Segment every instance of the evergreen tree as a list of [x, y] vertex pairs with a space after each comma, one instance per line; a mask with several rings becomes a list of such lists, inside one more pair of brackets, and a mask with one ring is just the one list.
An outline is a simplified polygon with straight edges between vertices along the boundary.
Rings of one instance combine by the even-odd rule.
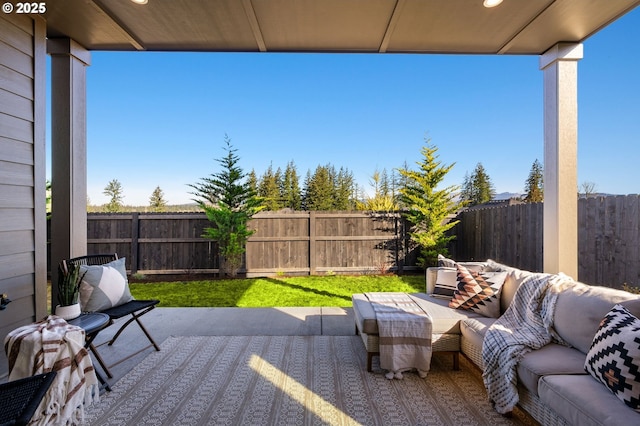
[[335, 169], [332, 168], [335, 175], [334, 181], [334, 194], [333, 199], [334, 201], [333, 210], [353, 210], [354, 206], [353, 199], [355, 185], [355, 181], [352, 172], [342, 166], [340, 170], [336, 175], [335, 173]]
[[162, 212], [166, 210], [167, 203], [164, 197], [164, 193], [158, 185], [154, 190], [149, 199], [149, 203], [152, 211], [157, 212]]
[[258, 192], [258, 180], [257, 175], [255, 171], [255, 169], [252, 169], [247, 176], [247, 185], [251, 191], [253, 191], [256, 195]]
[[124, 197], [122, 194], [123, 190], [121, 184], [117, 179], [113, 179], [108, 183], [103, 192], [103, 194], [110, 197], [110, 201], [106, 204], [105, 209], [108, 212], [120, 212], [123, 206], [122, 203]]
[[416, 171], [405, 168], [399, 169], [399, 172], [406, 182], [400, 189], [402, 200], [407, 209], [405, 215], [407, 219], [413, 226], [410, 235], [412, 240], [420, 246], [419, 264], [424, 267], [436, 265], [438, 254], [447, 255], [447, 244], [454, 236], [447, 236], [446, 232], [458, 223], [458, 221], [449, 221], [449, 216], [455, 213], [459, 206], [454, 200], [455, 193], [460, 187], [452, 186], [438, 189], [439, 185], [455, 164], [443, 165], [438, 161], [437, 148], [427, 140], [425, 146], [420, 150], [424, 160], [416, 163], [420, 167]]
[[325, 211], [334, 209], [334, 185], [333, 178], [330, 166], [318, 166], [313, 174], [314, 175], [308, 174], [309, 179], [306, 183], [305, 190], [305, 208], [308, 210]]
[[225, 135], [225, 146], [226, 156], [216, 160], [221, 165], [221, 170], [201, 179], [198, 183], [188, 185], [196, 191], [190, 193], [196, 196], [195, 200], [204, 211], [208, 219], [214, 226], [205, 229], [203, 236], [217, 242], [221, 261], [220, 270], [231, 277], [236, 275], [242, 264], [242, 257], [245, 252], [247, 238], [255, 232], [249, 229], [247, 224], [251, 217], [261, 209], [261, 200], [244, 181], [246, 176], [238, 164], [239, 160], [229, 138]]
[[379, 185], [380, 195], [385, 196], [390, 196], [392, 191], [391, 186], [391, 184], [386, 168], [383, 168], [383, 169], [379, 176]]
[[265, 210], [276, 211], [280, 209], [284, 206], [281, 202], [281, 173], [279, 168], [275, 174], [272, 165], [270, 165], [261, 178], [258, 187], [258, 194], [262, 199]]
[[284, 207], [296, 210], [300, 210], [302, 206], [299, 179], [296, 167], [292, 161], [289, 161], [285, 170], [283, 182], [283, 198]]
[[525, 184], [525, 193], [524, 200], [530, 203], [539, 202], [543, 202], [543, 170], [542, 166], [538, 160], [536, 159], [532, 165], [530, 172]]
[[495, 195], [495, 189], [489, 177], [481, 163], [477, 163], [476, 167], [471, 175], [466, 174], [461, 193], [461, 199], [466, 203], [472, 205], [482, 204], [491, 201]]

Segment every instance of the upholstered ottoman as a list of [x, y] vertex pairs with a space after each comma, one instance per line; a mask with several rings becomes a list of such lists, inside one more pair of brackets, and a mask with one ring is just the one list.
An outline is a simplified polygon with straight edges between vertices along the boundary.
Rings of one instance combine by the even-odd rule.
[[[432, 352], [452, 353], [455, 370], [459, 368], [460, 336], [460, 320], [471, 317], [481, 317], [481, 315], [468, 311], [452, 309], [448, 307], [448, 301], [422, 293], [412, 293], [413, 296], [419, 299], [419, 304], [430, 314], [432, 321]], [[364, 293], [352, 294], [352, 300], [356, 326], [356, 334], [361, 335], [367, 354], [367, 371], [372, 371], [372, 360], [373, 356], [379, 355], [379, 337], [377, 320], [374, 309]]]

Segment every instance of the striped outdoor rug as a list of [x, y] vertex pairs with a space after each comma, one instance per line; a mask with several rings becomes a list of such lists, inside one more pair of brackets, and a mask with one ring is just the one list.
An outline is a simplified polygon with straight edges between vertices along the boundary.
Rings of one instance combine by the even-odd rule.
[[426, 379], [421, 379], [414, 373], [406, 373], [403, 380], [387, 380], [381, 372], [366, 373], [364, 347], [358, 336], [208, 336], [204, 337], [171, 337], [162, 344], [160, 352], [153, 352], [136, 368], [111, 387], [114, 391], [102, 395], [100, 402], [88, 408], [86, 414], [87, 423], [93, 425], [385, 425], [504, 425], [530, 423], [530, 419], [518, 412], [512, 419], [504, 418], [493, 410], [487, 400], [481, 377], [465, 360], [461, 360], [461, 371], [452, 371], [450, 356], [434, 355], [431, 371]]

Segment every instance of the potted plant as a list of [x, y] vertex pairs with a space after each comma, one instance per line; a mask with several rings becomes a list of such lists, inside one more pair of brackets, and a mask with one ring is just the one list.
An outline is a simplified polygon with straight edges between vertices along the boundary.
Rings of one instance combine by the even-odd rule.
[[86, 272], [80, 276], [80, 266], [70, 263], [63, 262], [59, 269], [58, 280], [58, 299], [59, 305], [56, 305], [55, 314], [66, 320], [72, 319], [78, 317], [81, 313], [80, 305], [78, 301], [79, 290], [80, 284]]

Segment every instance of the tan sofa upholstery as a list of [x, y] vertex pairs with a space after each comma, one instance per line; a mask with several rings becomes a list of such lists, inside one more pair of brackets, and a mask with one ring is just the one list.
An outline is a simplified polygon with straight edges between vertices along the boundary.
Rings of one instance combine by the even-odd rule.
[[[542, 424], [603, 425], [621, 425], [640, 424], [640, 414], [627, 406], [609, 390], [584, 370], [586, 356], [602, 319], [614, 305], [621, 302], [634, 315], [640, 318], [640, 296], [619, 290], [576, 283], [572, 283], [564, 287], [558, 296], [554, 319], [554, 326], [557, 332], [570, 346], [552, 343], [538, 350], [527, 353], [518, 364], [517, 368], [520, 405]], [[486, 331], [496, 320], [469, 311], [449, 309], [447, 301], [432, 296], [438, 268], [428, 268], [426, 272], [426, 291], [417, 295], [428, 302], [427, 308], [439, 337], [446, 336], [454, 346], [447, 346], [447, 351], [460, 351], [482, 370], [482, 343]], [[378, 350], [377, 343], [377, 327], [374, 313], [363, 294], [355, 294], [353, 298], [357, 332], [361, 334], [370, 361]], [[508, 308], [519, 285], [531, 273], [488, 261], [487, 270], [509, 270], [500, 295], [501, 313]], [[438, 349], [434, 339], [434, 353]]]

